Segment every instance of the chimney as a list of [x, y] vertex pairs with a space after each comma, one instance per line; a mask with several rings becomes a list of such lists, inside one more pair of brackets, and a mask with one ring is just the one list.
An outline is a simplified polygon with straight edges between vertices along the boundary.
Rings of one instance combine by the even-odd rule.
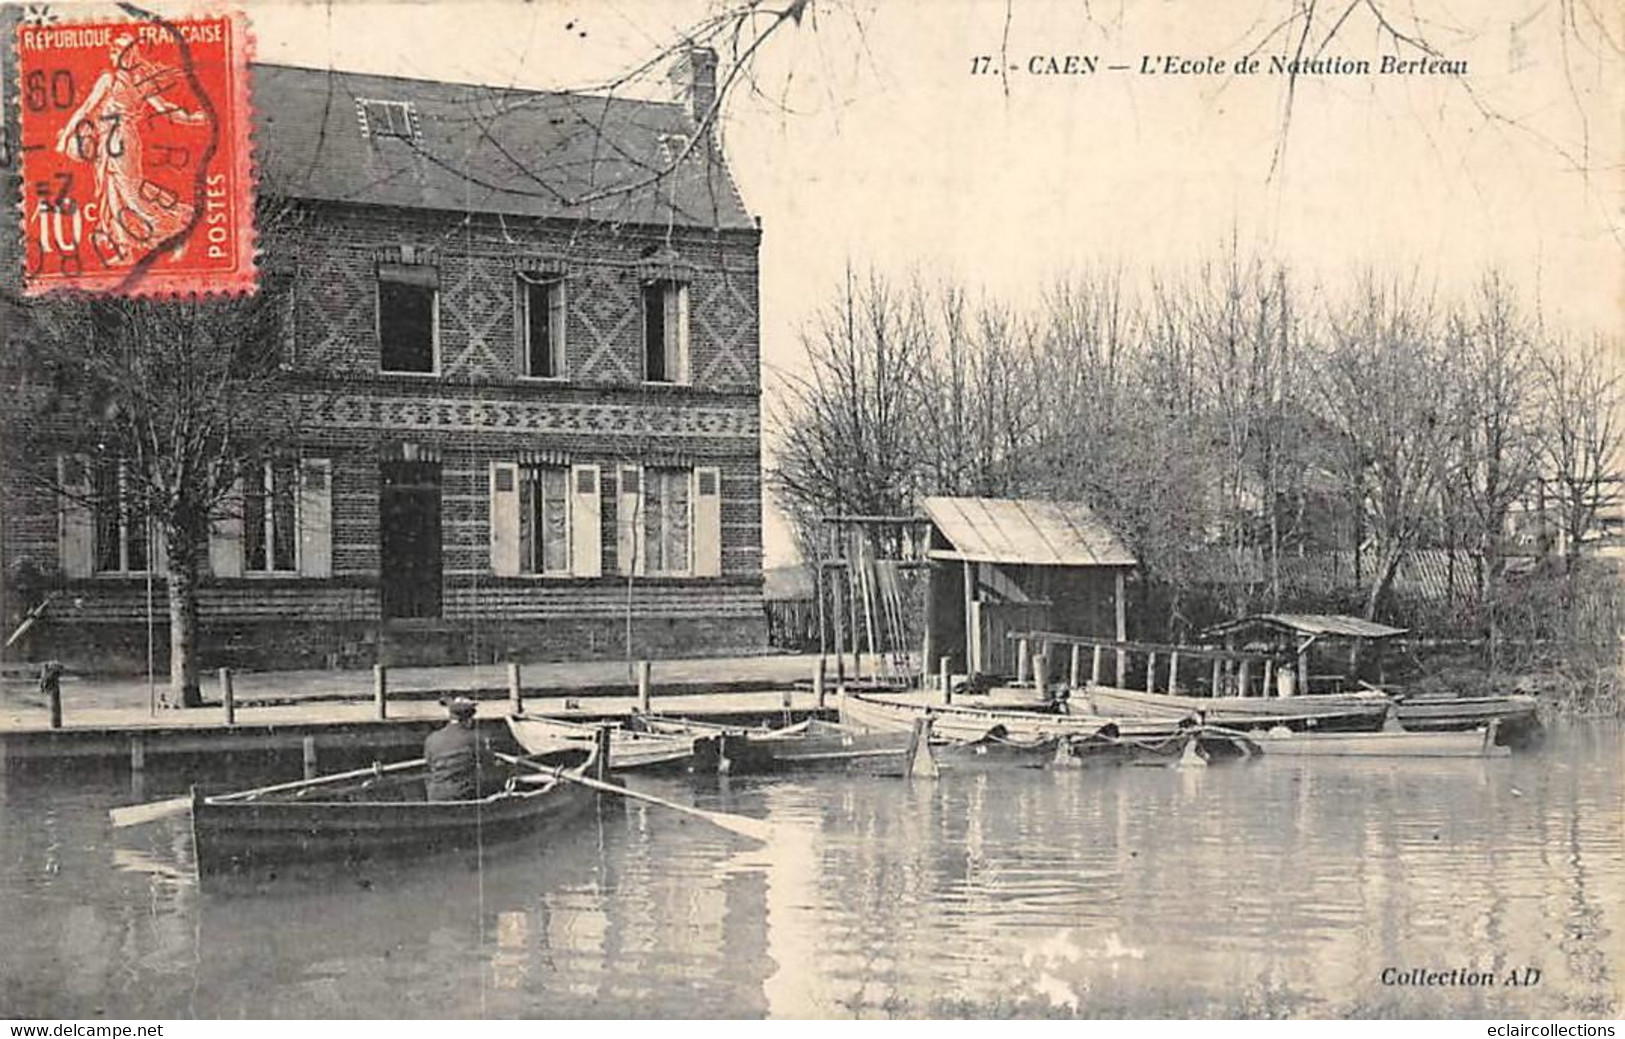
[[716, 116], [712, 111], [717, 101], [716, 73], [718, 60], [713, 48], [691, 44], [686, 47], [671, 70], [670, 77], [675, 89], [677, 99], [687, 103], [696, 126], [702, 126], [709, 117], [714, 128]]

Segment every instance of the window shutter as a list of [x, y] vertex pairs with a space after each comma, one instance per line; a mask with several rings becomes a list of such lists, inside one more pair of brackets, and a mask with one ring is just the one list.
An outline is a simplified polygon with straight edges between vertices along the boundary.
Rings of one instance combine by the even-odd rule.
[[499, 576], [517, 576], [520, 572], [520, 503], [519, 468], [516, 463], [492, 462], [490, 481], [490, 544], [492, 573]]
[[332, 576], [332, 516], [331, 461], [327, 459], [304, 459], [300, 469], [298, 521], [299, 545], [299, 571], [304, 576], [324, 578]]
[[215, 519], [211, 525], [209, 552], [211, 570], [216, 578], [231, 578], [243, 576], [243, 481], [239, 478], [224, 502], [220, 506], [222, 514]]
[[94, 518], [90, 502], [91, 486], [88, 460], [82, 456], [58, 456], [59, 560], [64, 575], [69, 578], [91, 577], [94, 572]]
[[576, 465], [571, 468], [570, 521], [571, 553], [571, 573], [578, 577], [599, 577], [602, 572], [602, 554], [601, 531], [602, 505], [599, 467], [595, 465]]
[[620, 471], [620, 490], [617, 512], [617, 551], [620, 573], [624, 575], [640, 575], [644, 573], [644, 562], [642, 526], [642, 473], [639, 466], [625, 466]]
[[693, 572], [695, 577], [716, 577], [721, 575], [721, 512], [720, 471], [714, 467], [701, 467], [694, 470], [693, 521]]

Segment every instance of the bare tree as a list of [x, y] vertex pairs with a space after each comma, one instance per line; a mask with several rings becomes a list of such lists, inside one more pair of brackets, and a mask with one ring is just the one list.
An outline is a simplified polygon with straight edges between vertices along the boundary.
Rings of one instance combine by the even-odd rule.
[[[246, 298], [177, 300], [100, 297], [54, 298], [13, 304], [19, 320], [5, 360], [3, 383], [12, 400], [2, 413], [12, 479], [44, 489], [64, 506], [94, 515], [90, 547], [110, 569], [160, 570], [165, 580], [170, 635], [170, 700], [179, 707], [199, 704], [198, 583], [213, 523], [241, 516], [240, 481], [245, 471], [294, 448], [299, 409], [282, 391], [280, 377], [284, 291], [270, 290]], [[261, 213], [261, 241], [276, 241], [295, 218], [290, 212]]]
[[1325, 346], [1317, 360], [1316, 404], [1338, 439], [1349, 506], [1354, 511], [1357, 550], [1368, 537], [1377, 556], [1368, 575], [1363, 572], [1365, 617], [1374, 618], [1382, 608], [1401, 564], [1425, 538], [1436, 515], [1437, 459], [1449, 434], [1446, 377], [1432, 304], [1411, 285], [1383, 283], [1370, 273], [1360, 281], [1353, 299], [1328, 315]]
[[1602, 508], [1617, 501], [1622, 482], [1620, 410], [1624, 403], [1620, 344], [1599, 339], [1577, 351], [1561, 340], [1553, 342], [1539, 357], [1540, 452], [1547, 509], [1555, 510], [1567, 573], [1574, 574], [1582, 546], [1595, 529]]

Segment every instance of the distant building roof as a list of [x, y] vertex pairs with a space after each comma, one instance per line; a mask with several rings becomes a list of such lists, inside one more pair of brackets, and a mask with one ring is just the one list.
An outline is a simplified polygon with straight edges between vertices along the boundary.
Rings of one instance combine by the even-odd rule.
[[[688, 109], [680, 104], [441, 82], [257, 63], [253, 69], [253, 104], [257, 114], [255, 148], [264, 193], [296, 198], [423, 209], [665, 225], [669, 222], [709, 228], [748, 229], [755, 227], [722, 161], [703, 144], [687, 148], [697, 131]], [[577, 201], [594, 192], [642, 185], [586, 204]], [[669, 176], [653, 176], [683, 155]]]
[[933, 550], [932, 557], [1014, 565], [1133, 567], [1137, 560], [1085, 503], [1075, 502], [982, 498], [929, 497], [920, 503], [924, 511], [952, 546], [951, 550]]
[[1210, 627], [1202, 633], [1206, 639], [1255, 628], [1261, 628], [1315, 636], [1379, 639], [1404, 634], [1406, 630], [1346, 615], [1304, 614], [1254, 614], [1253, 615]]

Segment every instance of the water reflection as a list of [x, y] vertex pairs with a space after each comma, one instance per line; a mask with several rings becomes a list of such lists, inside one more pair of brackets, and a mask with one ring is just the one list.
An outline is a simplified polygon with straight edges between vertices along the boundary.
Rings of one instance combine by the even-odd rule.
[[[929, 783], [838, 776], [659, 784], [658, 793], [773, 820], [778, 837], [769, 849], [749, 849], [729, 833], [640, 804], [606, 804], [568, 833], [352, 874], [302, 870], [199, 892], [184, 818], [112, 835], [105, 807], [128, 800], [128, 777], [117, 773], [9, 774], [0, 789], [0, 1015], [203, 1017], [1073, 1016], [1220, 1015], [1599, 1016], [1617, 1013], [1624, 945], [1625, 855], [1621, 834], [1621, 731], [1589, 729], [1556, 733], [1538, 757], [1397, 764], [1267, 760], [1245, 767], [949, 774]], [[1537, 970], [1533, 987], [1429, 988], [1383, 985], [1384, 969]], [[149, 795], [166, 796], [193, 777], [148, 775]]]

